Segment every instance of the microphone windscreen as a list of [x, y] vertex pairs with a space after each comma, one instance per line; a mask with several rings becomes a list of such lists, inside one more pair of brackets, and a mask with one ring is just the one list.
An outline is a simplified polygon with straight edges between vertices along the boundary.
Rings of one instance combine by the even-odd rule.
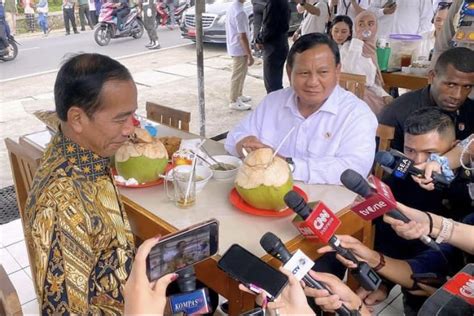
[[287, 206], [294, 211], [304, 219], [305, 219], [310, 215], [311, 209], [308, 209], [307, 205], [303, 197], [298, 193], [292, 190], [291, 190], [284, 196], [284, 200]]
[[375, 161], [381, 165], [392, 168], [391, 167], [393, 166], [395, 162], [395, 158], [391, 153], [384, 151], [380, 151], [375, 154]]
[[264, 234], [260, 240], [260, 244], [264, 250], [268, 253], [272, 253], [278, 246], [281, 242], [279, 238], [277, 236], [270, 232], [268, 232]]
[[346, 169], [341, 175], [340, 180], [343, 185], [350, 190], [354, 192], [363, 197], [367, 197], [371, 194], [372, 190], [366, 180], [360, 174], [355, 171], [351, 169]]
[[191, 292], [196, 290], [196, 277], [195, 273], [194, 266], [190, 266], [176, 272], [179, 276], [177, 280], [176, 279], [179, 288], [182, 293]]

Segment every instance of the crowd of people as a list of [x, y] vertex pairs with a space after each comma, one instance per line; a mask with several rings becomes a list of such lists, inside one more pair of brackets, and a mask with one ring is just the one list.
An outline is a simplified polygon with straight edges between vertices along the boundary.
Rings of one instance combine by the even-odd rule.
[[[255, 10], [263, 9], [256, 37], [251, 36], [242, 0], [234, 0], [226, 19], [228, 49], [233, 61], [230, 101], [230, 109], [249, 110], [249, 98], [243, 95], [243, 86], [248, 67], [253, 64], [252, 47], [263, 52], [265, 95], [259, 106], [229, 131], [224, 148], [232, 155], [243, 157], [244, 153], [267, 147], [274, 148], [287, 138], [277, 153], [293, 166], [293, 179], [307, 183], [340, 185], [341, 174], [349, 168], [367, 177], [372, 170], [376, 148], [376, 129], [381, 123], [395, 128], [392, 147], [402, 152], [424, 172], [424, 177], [412, 177], [402, 180], [387, 174], [385, 179], [399, 203], [399, 210], [412, 220], [407, 223], [388, 217], [374, 221], [376, 229], [373, 250], [351, 236], [339, 236], [342, 246], [350, 250], [383, 277], [383, 283], [376, 291], [352, 290], [342, 282], [346, 268], [353, 268], [354, 263], [332, 253], [332, 247], [323, 247], [310, 275], [327, 286], [331, 292], [304, 287], [286, 270], [290, 282], [280, 296], [265, 307], [277, 314], [315, 314], [318, 310], [335, 311], [343, 304], [355, 313], [369, 315], [374, 305], [386, 298], [395, 284], [401, 285], [404, 296], [404, 314], [416, 315], [427, 298], [440, 286], [413, 276], [431, 273], [436, 280], [447, 279], [472, 260], [474, 240], [474, 192], [472, 168], [474, 153], [474, 101], [469, 98], [474, 82], [474, 54], [472, 41], [459, 33], [472, 16], [465, 11], [473, 1], [455, 0], [447, 12], [445, 24], [436, 29], [432, 68], [428, 76], [429, 86], [394, 97], [385, 92], [375, 53], [378, 34], [397, 32], [420, 34], [430, 29], [431, 20], [439, 17], [431, 1], [368, 1], [344, 0], [309, 4], [302, 0], [298, 1], [299, 10], [308, 13], [290, 48], [288, 43], [289, 9], [287, 0], [270, 0], [256, 3]], [[60, 122], [58, 131], [49, 144], [35, 177], [24, 213], [25, 234], [31, 245], [39, 303], [42, 314], [121, 314], [163, 313], [166, 302], [166, 287], [178, 277], [173, 272], [150, 284], [146, 274], [146, 257], [159, 238], [148, 239], [136, 250], [128, 218], [109, 170], [110, 158], [134, 131], [133, 121], [137, 105], [137, 88], [129, 71], [117, 61], [99, 54], [78, 54], [65, 61], [58, 73], [54, 88], [56, 112]], [[366, 96], [360, 98], [340, 87], [338, 81], [341, 71], [366, 74]], [[434, 170], [451, 181], [447, 188], [435, 188], [432, 177]], [[421, 235], [429, 235], [440, 243], [438, 252], [417, 241]], [[285, 69], [291, 86], [283, 88], [282, 77]], [[257, 296], [256, 303], [262, 303], [262, 296]], [[339, 15], [329, 19], [333, 11]]]

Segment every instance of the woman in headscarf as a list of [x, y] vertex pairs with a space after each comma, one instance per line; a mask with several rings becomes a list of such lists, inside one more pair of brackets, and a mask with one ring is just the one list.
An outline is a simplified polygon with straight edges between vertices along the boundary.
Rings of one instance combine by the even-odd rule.
[[342, 72], [364, 75], [366, 76], [366, 88], [363, 99], [367, 103], [374, 113], [378, 116], [384, 107], [391, 102], [393, 98], [383, 89], [383, 79], [377, 63], [376, 48], [377, 20], [375, 14], [369, 11], [363, 11], [356, 16], [354, 27], [354, 36], [349, 45], [344, 45], [341, 49], [341, 54]]

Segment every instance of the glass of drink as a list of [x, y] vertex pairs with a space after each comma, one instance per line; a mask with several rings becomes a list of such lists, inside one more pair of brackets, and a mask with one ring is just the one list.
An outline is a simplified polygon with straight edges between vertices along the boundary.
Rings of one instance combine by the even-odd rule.
[[[186, 208], [191, 206], [195, 204], [196, 198], [196, 180], [192, 172], [192, 167], [188, 165], [184, 165], [173, 168], [167, 175], [164, 182], [165, 186], [165, 190], [168, 197], [171, 201], [174, 201], [176, 206], [182, 208]], [[174, 192], [170, 192], [170, 186], [169, 182], [173, 183]]]
[[400, 63], [401, 61], [401, 67], [408, 67], [410, 66], [412, 62], [412, 58], [411, 54], [403, 54], [402, 53]]

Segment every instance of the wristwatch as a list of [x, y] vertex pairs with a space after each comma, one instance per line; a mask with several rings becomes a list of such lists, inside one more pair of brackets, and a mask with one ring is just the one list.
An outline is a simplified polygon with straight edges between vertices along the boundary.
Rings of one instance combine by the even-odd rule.
[[286, 162], [287, 162], [291, 172], [294, 173], [295, 169], [295, 164], [291, 157], [287, 157], [286, 159], [285, 157]]

